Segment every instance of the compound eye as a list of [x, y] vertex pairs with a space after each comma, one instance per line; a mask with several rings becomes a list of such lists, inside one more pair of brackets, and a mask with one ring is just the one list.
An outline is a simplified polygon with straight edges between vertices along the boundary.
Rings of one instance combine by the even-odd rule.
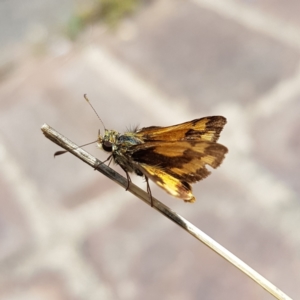
[[104, 150], [108, 152], [112, 152], [112, 143], [111, 143], [108, 141], [104, 141], [102, 144], [103, 151]]

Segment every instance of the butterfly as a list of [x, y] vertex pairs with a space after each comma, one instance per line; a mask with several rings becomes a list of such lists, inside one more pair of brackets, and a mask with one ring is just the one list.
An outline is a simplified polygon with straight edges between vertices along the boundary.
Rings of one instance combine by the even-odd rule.
[[195, 198], [192, 192], [192, 188], [190, 184], [206, 178], [211, 172], [205, 167], [208, 165], [213, 168], [217, 168], [222, 162], [225, 155], [228, 151], [226, 147], [220, 144], [216, 143], [223, 128], [226, 123], [226, 119], [221, 116], [211, 116], [197, 119], [176, 125], [164, 127], [154, 126], [137, 129], [130, 132], [120, 133], [114, 130], [109, 130], [105, 129], [104, 135], [98, 134], [98, 147], [111, 154], [106, 161], [112, 160], [124, 170], [128, 181], [127, 190], [131, 181], [129, 173], [134, 173], [139, 176], [144, 176], [147, 184], [147, 190], [151, 199], [151, 206], [153, 206], [152, 196], [148, 179], [150, 179], [168, 193], [175, 197], [182, 199], [186, 202], [195, 202]]

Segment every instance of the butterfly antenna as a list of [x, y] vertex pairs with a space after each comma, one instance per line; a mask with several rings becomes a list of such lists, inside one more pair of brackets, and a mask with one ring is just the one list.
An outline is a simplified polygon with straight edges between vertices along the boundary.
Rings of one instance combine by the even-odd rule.
[[91, 107], [95, 113], [102, 124], [104, 128], [105, 130], [106, 128], [102, 120], [93, 106], [90, 102], [89, 99], [88, 99], [86, 94], [84, 94], [84, 97], [85, 99]]

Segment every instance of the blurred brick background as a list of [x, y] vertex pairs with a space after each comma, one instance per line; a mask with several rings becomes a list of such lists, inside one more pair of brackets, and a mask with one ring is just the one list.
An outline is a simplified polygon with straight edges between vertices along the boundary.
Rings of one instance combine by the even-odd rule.
[[[121, 20], [113, 29], [101, 22], [85, 27], [74, 42], [62, 30], [83, 4], [78, 1], [0, 1], [0, 261], [0, 299], [84, 300], [101, 299], [274, 299], [267, 292], [210, 250], [152, 209], [69, 154], [53, 159], [53, 153], [60, 149], [41, 135], [40, 126], [47, 123], [78, 144], [95, 140], [100, 123], [82, 97], [86, 93], [108, 128], [124, 131], [131, 126], [170, 125], [207, 115], [222, 114], [229, 120], [219, 141], [230, 149], [222, 166], [204, 181], [193, 186], [197, 201], [193, 206], [172, 198], [152, 184], [153, 194], [239, 257], [294, 299], [300, 296], [300, 100], [300, 5], [298, 0], [251, 0], [167, 0], [143, 2], [134, 13]], [[92, 145], [87, 150], [101, 159], [107, 157]], [[145, 188], [143, 180], [133, 177], [134, 182]]]

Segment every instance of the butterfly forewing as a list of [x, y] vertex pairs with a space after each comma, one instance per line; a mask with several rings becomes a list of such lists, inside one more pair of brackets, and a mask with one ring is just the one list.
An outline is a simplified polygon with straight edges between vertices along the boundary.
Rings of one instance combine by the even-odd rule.
[[221, 116], [213, 116], [211, 117], [206, 117], [194, 120], [180, 124], [172, 126], [166, 127], [159, 127], [155, 126], [143, 128], [137, 131], [136, 135], [141, 138], [145, 141], [171, 141], [194, 140], [205, 140], [215, 142], [219, 139], [219, 135], [223, 128], [226, 123], [226, 119]]

